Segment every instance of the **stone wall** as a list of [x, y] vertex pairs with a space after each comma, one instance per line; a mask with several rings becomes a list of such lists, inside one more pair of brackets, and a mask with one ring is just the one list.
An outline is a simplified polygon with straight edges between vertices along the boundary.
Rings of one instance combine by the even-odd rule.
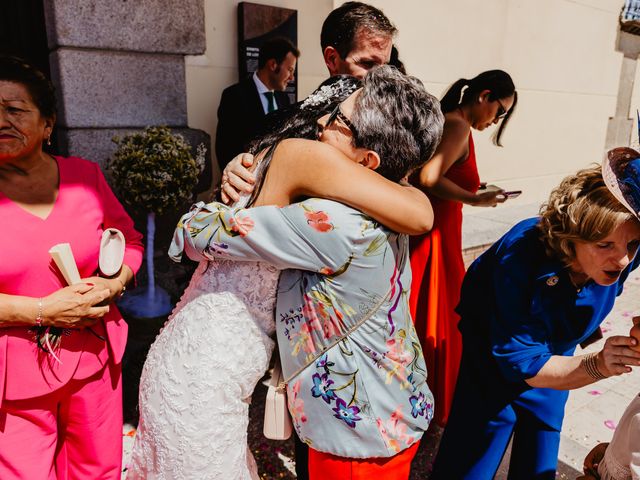
[[[204, 0], [135, 0], [44, 0], [44, 5], [52, 78], [58, 93], [58, 150], [61, 154], [80, 156], [96, 162], [103, 167], [116, 148], [111, 138], [125, 135], [152, 125], [166, 125], [185, 136], [194, 149], [202, 142], [207, 148], [206, 166], [198, 185], [194, 185], [194, 194], [210, 189], [212, 177], [210, 137], [205, 131], [188, 128], [185, 71], [185, 55], [201, 55], [205, 51]], [[193, 269], [193, 265], [175, 265], [169, 261], [166, 253], [177, 218], [188, 208], [188, 201], [181, 209], [158, 218], [154, 252], [157, 283], [168, 290], [174, 300], [182, 293]], [[144, 214], [131, 212], [139, 230], [144, 232], [146, 225]], [[138, 275], [139, 284], [145, 284], [145, 268]]]
[[[116, 148], [111, 140], [114, 135], [122, 135], [150, 125], [166, 125], [184, 132], [187, 128], [185, 68], [184, 56], [202, 54], [205, 48], [204, 11], [203, 0], [185, 0], [178, 2], [167, 0], [109, 1], [87, 0], [58, 0], [44, 2], [52, 78], [58, 90], [59, 99], [58, 136], [61, 153], [83, 156], [103, 165]], [[205, 132], [193, 130], [186, 136], [196, 143], [204, 143], [210, 152], [210, 138]], [[210, 153], [208, 166], [203, 175], [209, 179], [202, 184], [211, 184]]]

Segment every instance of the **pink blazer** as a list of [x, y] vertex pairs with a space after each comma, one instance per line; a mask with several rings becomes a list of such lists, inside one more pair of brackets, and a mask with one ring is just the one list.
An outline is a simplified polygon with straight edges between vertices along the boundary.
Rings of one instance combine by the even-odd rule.
[[[0, 217], [2, 224], [0, 232], [0, 293], [43, 298], [67, 284], [48, 254], [49, 248], [58, 243], [70, 243], [81, 277], [94, 276], [98, 271], [99, 242], [104, 228], [115, 227], [122, 231], [127, 241], [124, 262], [136, 273], [142, 262], [142, 235], [134, 229], [133, 222], [108, 186], [98, 165], [83, 159], [56, 157], [59, 166], [60, 184], [58, 196], [48, 217], [44, 220], [29, 213], [0, 193]], [[86, 330], [73, 330], [69, 336], [64, 336], [57, 354], [62, 363], [56, 362], [52, 356], [38, 349], [33, 331], [25, 327], [0, 328], [0, 401], [5, 398], [13, 400], [36, 397], [63, 387], [77, 371], [93, 374], [110, 358], [117, 364], [121, 361], [127, 339], [127, 326], [116, 306], [111, 304], [110, 312], [93, 329], [97, 334], [108, 337], [106, 343]]]

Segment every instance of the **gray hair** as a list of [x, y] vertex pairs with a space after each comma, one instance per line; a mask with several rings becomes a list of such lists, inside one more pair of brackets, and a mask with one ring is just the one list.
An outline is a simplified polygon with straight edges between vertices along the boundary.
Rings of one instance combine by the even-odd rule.
[[353, 140], [355, 148], [365, 148], [375, 151], [381, 158], [380, 165], [376, 172], [392, 181], [398, 181], [430, 159], [441, 139], [444, 121], [439, 102], [437, 98], [428, 93], [421, 81], [414, 77], [404, 75], [391, 66], [381, 66], [370, 70], [363, 80], [363, 88], [356, 100], [351, 120], [358, 134]]

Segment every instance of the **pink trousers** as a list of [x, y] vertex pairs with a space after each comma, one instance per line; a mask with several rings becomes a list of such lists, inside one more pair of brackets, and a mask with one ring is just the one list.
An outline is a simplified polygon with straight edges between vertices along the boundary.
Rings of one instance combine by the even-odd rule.
[[110, 361], [107, 366], [91, 377], [80, 380], [73, 379], [61, 389], [40, 397], [21, 400], [4, 400], [0, 413], [0, 480], [50, 480], [93, 479], [115, 480], [121, 478], [122, 446], [122, 402], [121, 365], [113, 366]]

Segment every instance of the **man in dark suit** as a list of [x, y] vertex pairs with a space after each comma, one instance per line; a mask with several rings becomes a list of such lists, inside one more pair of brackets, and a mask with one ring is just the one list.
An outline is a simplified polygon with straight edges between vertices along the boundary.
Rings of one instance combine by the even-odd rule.
[[249, 143], [260, 130], [268, 113], [287, 106], [291, 103], [288, 96], [284, 91], [288, 83], [293, 80], [297, 59], [301, 53], [288, 39], [276, 38], [267, 41], [260, 47], [258, 70], [248, 78], [227, 88], [223, 91], [218, 111], [218, 120], [215, 149], [221, 172], [228, 162], [241, 152], [246, 151]]

